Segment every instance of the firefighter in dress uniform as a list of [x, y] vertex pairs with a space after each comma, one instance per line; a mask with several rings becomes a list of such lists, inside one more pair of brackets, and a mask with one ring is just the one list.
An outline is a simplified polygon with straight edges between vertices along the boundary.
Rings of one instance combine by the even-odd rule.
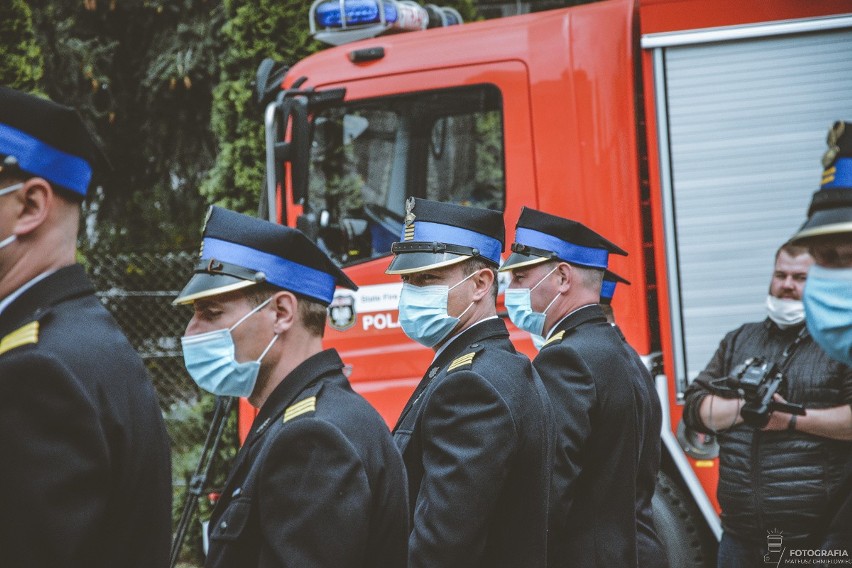
[[402, 275], [403, 284], [399, 304], [399, 321], [406, 335], [436, 352], [435, 357], [400, 415], [393, 436], [402, 452], [408, 474], [412, 529], [409, 541], [409, 568], [492, 568], [543, 567], [546, 560], [547, 516], [553, 421], [545, 390], [527, 358], [514, 350], [506, 326], [496, 315], [497, 271], [504, 240], [504, 225], [500, 212], [409, 198], [401, 242], [392, 244], [393, 258], [386, 273]]
[[609, 324], [599, 304], [604, 272], [607, 268], [609, 254], [626, 254], [623, 250], [580, 223], [524, 207], [518, 221], [513, 252], [500, 269], [512, 272], [512, 281], [504, 299], [512, 322], [522, 329], [546, 339], [533, 364], [543, 380], [553, 406], [557, 433], [550, 532], [549, 566], [632, 567], [666, 566], [665, 556], [653, 525], [651, 504], [660, 457], [661, 408], [648, 371], [616, 327]]
[[96, 296], [82, 266], [74, 262], [81, 204], [90, 187], [94, 168], [106, 162], [74, 109], [0, 86], [0, 460], [0, 487], [0, 566], [21, 567], [112, 568], [118, 566], [147, 568], [167, 566], [171, 533], [171, 484], [169, 444], [156, 394], [139, 356]]
[[619, 275], [607, 269], [604, 273], [601, 288], [599, 304], [607, 320], [611, 324], [616, 325], [614, 312], [612, 308], [612, 303], [617, 285], [620, 284], [630, 285], [630, 282]]
[[336, 350], [321, 347], [327, 311], [337, 285], [354, 290], [358, 287], [300, 231], [212, 206], [205, 225], [200, 259], [192, 277], [174, 302], [193, 305], [194, 313], [182, 341], [186, 369], [200, 387], [216, 395], [245, 397], [259, 412], [236, 459], [210, 520], [210, 545], [205, 567], [240, 568], [262, 567], [389, 568], [405, 566], [408, 517], [404, 465], [381, 416], [351, 388]]
[[[813, 193], [807, 219], [791, 240], [792, 244], [807, 247], [815, 262], [809, 270], [803, 297], [807, 326], [812, 338], [834, 359], [852, 367], [852, 121], [836, 121], [829, 130], [827, 137], [828, 148], [822, 158], [823, 170], [820, 189]], [[826, 515], [827, 529], [822, 545], [823, 550], [842, 550], [852, 556], [852, 455], [848, 455], [843, 481], [837, 491], [829, 499], [832, 505]], [[852, 438], [852, 416], [847, 412], [846, 428], [833, 428], [833, 434]]]

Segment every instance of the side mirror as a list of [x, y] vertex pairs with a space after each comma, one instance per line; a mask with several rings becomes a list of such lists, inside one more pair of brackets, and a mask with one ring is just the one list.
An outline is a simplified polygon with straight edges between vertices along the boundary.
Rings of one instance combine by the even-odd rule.
[[296, 228], [307, 236], [311, 241], [316, 242], [319, 234], [319, 223], [316, 214], [312, 213], [307, 213], [298, 216], [296, 222]]
[[265, 58], [260, 64], [257, 70], [254, 84], [256, 101], [260, 108], [264, 107], [270, 102], [275, 99], [276, 95], [281, 91], [281, 86], [285, 76], [290, 67], [285, 64], [274, 60], [270, 58]]
[[[310, 133], [308, 119], [307, 98], [302, 96], [285, 97], [282, 92], [277, 100], [267, 105], [265, 113], [266, 171], [266, 194], [269, 220], [275, 222], [277, 188], [285, 184], [284, 165], [289, 161], [293, 198], [296, 203], [303, 202], [307, 194], [308, 183], [309, 137]], [[289, 138], [285, 139], [289, 128]]]

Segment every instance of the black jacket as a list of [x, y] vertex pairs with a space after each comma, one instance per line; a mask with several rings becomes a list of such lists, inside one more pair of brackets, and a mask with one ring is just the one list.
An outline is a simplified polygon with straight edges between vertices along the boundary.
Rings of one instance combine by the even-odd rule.
[[81, 266], [73, 265], [56, 271], [17, 297], [0, 315], [0, 484], [0, 566], [85, 568], [121, 566], [147, 568], [167, 566], [171, 536], [171, 483], [168, 439], [155, 391], [140, 359], [110, 315], [94, 295], [94, 291]]
[[[785, 538], [798, 539], [809, 537], [824, 526], [827, 507], [838, 486], [852, 443], [822, 438], [798, 431], [762, 431], [746, 423], [719, 433], [720, 457], [720, 477], [717, 495], [721, 507], [723, 529], [739, 538], [765, 544], [767, 529], [782, 530]], [[728, 376], [733, 368], [750, 357], [759, 356], [778, 362], [785, 348], [792, 344], [804, 324], [783, 331], [768, 318], [762, 322], [746, 324], [726, 335], [712, 359], [687, 390], [684, 420], [687, 426], [698, 431], [711, 432], [701, 422], [698, 412], [702, 399], [714, 390], [709, 381]], [[852, 402], [852, 369], [833, 360], [808, 336], [793, 351], [783, 366], [787, 381], [782, 396], [790, 402], [803, 404], [807, 408], [826, 408]]]
[[285, 378], [262, 407], [236, 459], [221, 496], [210, 519], [210, 547], [205, 566], [221, 568], [286, 567], [313, 568], [400, 568], [405, 566], [408, 525], [405, 473], [401, 458], [382, 418], [360, 395], [355, 394], [342, 372], [343, 364], [335, 350], [326, 350], [304, 361]]
[[551, 516], [550, 567], [650, 567], [666, 565], [665, 555], [654, 529], [651, 505], [660, 458], [661, 407], [649, 373], [637, 354], [626, 342], [618, 329], [610, 325], [598, 305], [590, 305], [577, 310], [558, 323], [533, 362], [549, 393], [557, 425], [557, 438], [554, 465], [554, 504]]
[[431, 365], [404, 409], [393, 435], [401, 450], [408, 473], [413, 525], [409, 543], [409, 568], [496, 568], [541, 567], [545, 566], [546, 531], [553, 422], [546, 394], [528, 359], [514, 350], [504, 323], [497, 318], [476, 324], [456, 337]]

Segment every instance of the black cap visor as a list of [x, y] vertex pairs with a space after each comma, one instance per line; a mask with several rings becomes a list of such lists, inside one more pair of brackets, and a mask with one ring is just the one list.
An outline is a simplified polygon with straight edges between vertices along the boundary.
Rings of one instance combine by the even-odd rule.
[[516, 242], [512, 244], [511, 248], [513, 252], [498, 270], [501, 271], [506, 271], [534, 265], [553, 260], [559, 260], [554, 252], [525, 245]]
[[848, 234], [852, 235], [852, 206], [824, 210], [814, 212], [795, 235], [791, 239], [791, 243], [797, 245], [806, 245], [808, 241], [823, 237], [828, 237], [843, 234]]
[[203, 259], [197, 265], [193, 276], [173, 302], [174, 305], [187, 304], [199, 299], [216, 295], [222, 294], [241, 289], [267, 281], [264, 273], [212, 259], [208, 260]]
[[530, 254], [530, 255], [517, 252], [513, 252], [498, 270], [502, 272], [521, 268], [531, 266], [549, 261], [555, 259], [552, 257], [544, 257]]
[[193, 275], [193, 276], [173, 302], [174, 305], [188, 304], [196, 300], [222, 294], [256, 285], [258, 282], [246, 280], [232, 276], [223, 274], [213, 274], [200, 272]]
[[407, 274], [432, 269], [440, 268], [458, 263], [471, 258], [479, 258], [493, 264], [492, 260], [481, 255], [478, 249], [470, 247], [437, 242], [412, 242], [397, 242], [392, 244], [392, 251], [395, 255], [388, 268], [384, 273], [389, 274]]
[[395, 255], [388, 268], [385, 272], [387, 274], [396, 274], [400, 275], [418, 272], [426, 270], [440, 268], [458, 263], [474, 257], [469, 255], [465, 255], [446, 252], [442, 253], [420, 252], [408, 252]]

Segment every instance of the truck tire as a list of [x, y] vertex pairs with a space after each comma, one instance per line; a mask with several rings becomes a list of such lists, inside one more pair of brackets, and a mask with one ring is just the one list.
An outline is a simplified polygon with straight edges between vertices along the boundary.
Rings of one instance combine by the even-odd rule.
[[716, 559], [709, 532], [696, 506], [686, 498], [683, 490], [665, 473], [660, 470], [652, 503], [656, 530], [666, 552], [670, 568], [716, 568]]

